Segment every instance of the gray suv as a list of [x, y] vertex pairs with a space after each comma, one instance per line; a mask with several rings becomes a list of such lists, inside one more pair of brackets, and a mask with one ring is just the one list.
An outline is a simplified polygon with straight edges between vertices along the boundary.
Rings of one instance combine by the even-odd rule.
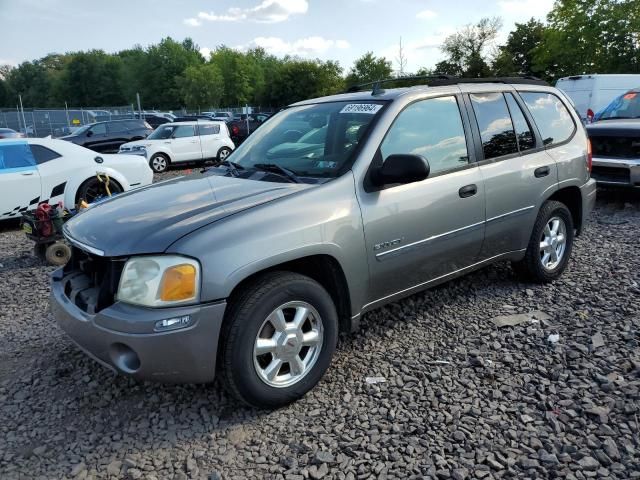
[[111, 369], [137, 378], [171, 382], [210, 382], [220, 371], [230, 392], [248, 405], [274, 408], [300, 398], [319, 381], [331, 362], [339, 332], [354, 330], [364, 312], [498, 261], [510, 261], [518, 273], [534, 281], [547, 282], [558, 278], [568, 265], [575, 235], [579, 234], [595, 202], [595, 183], [591, 178], [586, 133], [564, 94], [537, 81], [517, 79], [465, 82], [451, 79], [435, 80], [428, 85], [383, 90], [379, 84], [372, 89], [299, 102], [275, 115], [243, 143], [225, 162], [202, 173], [167, 181], [99, 203], [65, 223], [64, 234], [73, 247], [72, 261], [53, 274], [51, 306], [59, 324], [83, 351]]

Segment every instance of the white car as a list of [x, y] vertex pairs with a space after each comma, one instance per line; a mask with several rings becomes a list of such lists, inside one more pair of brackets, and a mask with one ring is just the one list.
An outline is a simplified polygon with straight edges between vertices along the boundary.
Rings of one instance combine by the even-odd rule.
[[225, 160], [235, 147], [234, 143], [230, 138], [228, 129], [225, 123], [220, 121], [194, 121], [192, 122], [174, 122], [161, 125], [145, 139], [123, 144], [120, 148], [120, 153], [143, 155], [147, 158], [152, 169], [157, 173], [164, 172], [170, 165], [185, 162], [202, 162], [210, 159]]
[[109, 192], [116, 193], [151, 184], [153, 179], [153, 173], [144, 158], [127, 155], [109, 154], [100, 154], [70, 142], [46, 138], [0, 140], [0, 220], [19, 217], [24, 211], [36, 209], [39, 204], [46, 202], [56, 206], [61, 200], [66, 208], [74, 208], [81, 198], [90, 203], [99, 196], [106, 194], [105, 187], [96, 177], [97, 173], [109, 175]]

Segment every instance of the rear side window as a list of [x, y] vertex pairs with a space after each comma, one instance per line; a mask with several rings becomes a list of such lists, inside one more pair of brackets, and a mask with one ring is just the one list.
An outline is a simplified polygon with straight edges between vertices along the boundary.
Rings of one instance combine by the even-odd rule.
[[198, 127], [200, 136], [212, 135], [221, 133], [220, 132], [220, 126], [218, 125], [199, 125]]
[[518, 148], [515, 131], [505, 99], [502, 93], [484, 93], [482, 94], [472, 94], [470, 97], [480, 132], [484, 155], [484, 159], [490, 159], [516, 153], [518, 153]]
[[[142, 121], [128, 121], [124, 122], [129, 130], [144, 129], [144, 125]], [[148, 117], [152, 119], [155, 117], [151, 116], [153, 117]]]
[[538, 128], [541, 133], [544, 145], [552, 145], [561, 143], [569, 139], [575, 131], [576, 127], [570, 114], [563, 102], [554, 94], [543, 92], [520, 92], [520, 95], [529, 109]]
[[42, 164], [54, 159], [62, 157], [61, 155], [54, 151], [46, 147], [39, 145], [30, 145], [30, 149], [37, 164]]
[[129, 122], [125, 122], [124, 121], [120, 122], [114, 122], [109, 124], [109, 131], [112, 133], [126, 132], [129, 128], [127, 124]]
[[413, 103], [400, 113], [391, 127], [380, 148], [384, 160], [392, 154], [415, 154], [424, 156], [429, 162], [431, 175], [460, 167], [468, 164], [468, 155], [463, 124], [457, 101], [452, 95], [438, 98], [424, 100]]
[[505, 95], [513, 123], [515, 129], [518, 146], [521, 152], [535, 148], [535, 139], [530, 126], [520, 106], [510, 92]]

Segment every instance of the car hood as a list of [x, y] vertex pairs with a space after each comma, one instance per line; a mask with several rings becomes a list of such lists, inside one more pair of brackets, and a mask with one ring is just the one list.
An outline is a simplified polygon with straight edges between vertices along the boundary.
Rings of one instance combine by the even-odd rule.
[[590, 136], [612, 136], [640, 138], [640, 119], [622, 119], [618, 120], [603, 120], [587, 125], [587, 131]]
[[99, 251], [106, 256], [126, 256], [145, 253], [159, 253], [164, 251], [175, 241], [197, 229], [239, 212], [294, 193], [313, 186], [308, 184], [278, 183], [235, 178], [208, 174], [200, 174], [178, 178], [126, 193], [92, 206], [69, 220], [64, 227], [65, 236], [73, 243]]

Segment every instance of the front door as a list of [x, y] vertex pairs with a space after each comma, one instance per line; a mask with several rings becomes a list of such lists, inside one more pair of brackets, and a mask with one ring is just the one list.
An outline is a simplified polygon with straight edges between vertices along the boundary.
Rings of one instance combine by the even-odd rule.
[[202, 160], [202, 153], [200, 147], [200, 142], [199, 138], [196, 134], [195, 125], [178, 125], [175, 129], [172, 138], [171, 145], [171, 149], [174, 154], [172, 160], [180, 162], [185, 161], [197, 161]]
[[358, 193], [364, 223], [365, 237], [371, 279], [370, 283], [368, 305], [390, 296], [406, 291], [473, 264], [477, 259], [483, 241], [485, 212], [483, 180], [479, 169], [469, 158], [469, 147], [458, 98], [451, 95], [421, 100], [411, 104], [400, 113], [388, 132], [379, 149], [378, 155], [382, 160], [393, 154], [416, 154], [424, 156], [430, 164], [430, 176], [422, 181], [368, 192], [363, 189]]
[[40, 200], [41, 190], [40, 176], [37, 169], [35, 160], [26, 141], [22, 140], [16, 141], [7, 140], [0, 143], [0, 219], [19, 218], [21, 213], [29, 209], [35, 209]]

